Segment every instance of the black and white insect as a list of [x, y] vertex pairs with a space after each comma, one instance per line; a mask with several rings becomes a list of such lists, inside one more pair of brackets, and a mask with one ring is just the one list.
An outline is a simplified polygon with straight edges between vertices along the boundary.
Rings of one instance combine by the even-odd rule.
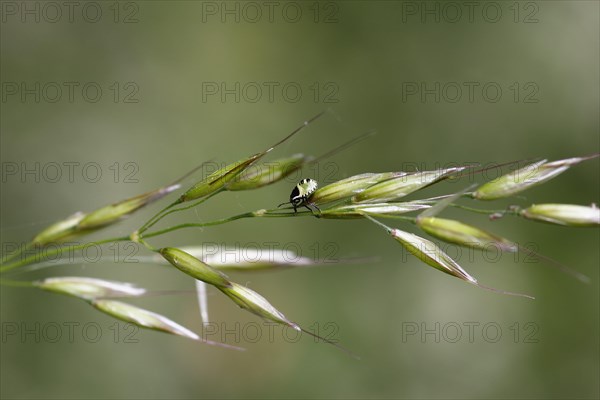
[[294, 212], [297, 212], [297, 208], [304, 207], [313, 212], [314, 210], [309, 207], [309, 205], [315, 207], [320, 213], [320, 210], [315, 204], [310, 202], [310, 198], [317, 189], [318, 188], [318, 184], [316, 180], [308, 178], [303, 179], [295, 186], [290, 195], [290, 201], [285, 203], [280, 204], [278, 207], [286, 204], [290, 204], [294, 207]]

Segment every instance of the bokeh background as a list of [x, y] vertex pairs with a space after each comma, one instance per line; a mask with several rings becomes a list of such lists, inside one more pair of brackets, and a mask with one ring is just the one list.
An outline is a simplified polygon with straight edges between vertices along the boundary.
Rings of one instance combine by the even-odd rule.
[[[171, 221], [204, 221], [282, 203], [299, 177], [313, 177], [323, 184], [361, 172], [435, 168], [453, 163], [495, 163], [539, 157], [557, 159], [599, 152], [599, 2], [582, 1], [478, 2], [467, 3], [376, 1], [263, 3], [174, 1], [82, 2], [72, 8], [58, 3], [2, 1], [1, 28], [1, 230], [3, 246], [23, 242], [50, 223], [79, 210], [87, 211], [165, 184], [204, 161], [231, 162], [265, 148], [320, 111], [330, 111], [276, 151], [271, 158], [301, 152], [317, 156], [372, 128], [379, 134], [283, 182], [255, 192], [229, 193]], [[361, 362], [307, 337], [286, 339], [278, 327], [270, 339], [268, 327], [212, 290], [209, 296], [211, 315], [221, 332], [229, 330], [226, 341], [249, 349], [241, 353], [206, 346], [185, 339], [150, 331], [133, 331], [75, 299], [24, 288], [1, 287], [1, 394], [3, 398], [589, 398], [599, 397], [599, 230], [566, 228], [509, 218], [491, 222], [485, 216], [450, 210], [445, 215], [470, 222], [522, 243], [589, 275], [592, 282], [586, 286], [546, 264], [525, 257], [458, 254], [460, 264], [486, 285], [536, 295], [535, 301], [489, 293], [429, 268], [402, 252], [400, 246], [367, 221], [340, 221], [305, 218], [239, 221], [210, 229], [181, 231], [152, 241], [156, 245], [261, 245], [292, 249], [320, 260], [378, 256], [378, 261], [250, 275], [232, 274], [233, 279], [259, 291], [290, 318], [334, 338], [363, 357]], [[155, 290], [193, 290], [193, 283], [182, 273], [145, 263], [123, 262], [132, 249], [117, 245], [111, 252], [121, 263], [93, 262], [11, 275], [13, 279], [36, 279], [47, 276], [78, 275], [130, 281]], [[591, 160], [509, 202], [495, 202], [490, 208], [545, 202], [588, 204], [599, 201], [598, 160]], [[202, 331], [194, 294], [144, 298], [135, 303], [166, 315], [196, 331]], [[93, 238], [130, 233], [160, 204]], [[472, 182], [445, 183], [418, 194], [425, 196], [459, 190]], [[389, 224], [414, 232], [413, 227], [393, 221]], [[140, 248], [133, 258], [148, 255]]]

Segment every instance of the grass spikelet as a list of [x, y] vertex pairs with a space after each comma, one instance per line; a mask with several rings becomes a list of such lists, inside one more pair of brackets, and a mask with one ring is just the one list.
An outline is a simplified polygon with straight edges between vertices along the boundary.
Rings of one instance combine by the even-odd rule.
[[233, 282], [230, 288], [223, 288], [219, 287], [219, 289], [240, 307], [260, 317], [294, 329], [294, 330], [308, 334], [324, 342], [332, 345], [345, 352], [355, 358], [359, 358], [354, 353], [342, 346], [334, 342], [313, 333], [302, 328], [297, 324], [291, 321], [282, 313], [273, 306], [262, 296], [256, 292], [246, 287]]
[[288, 326], [300, 332], [301, 328], [295, 323], [288, 319], [262, 296], [254, 291], [246, 287], [233, 282], [229, 287], [218, 287], [218, 289], [226, 295], [235, 303], [240, 307], [258, 316], [271, 321]]
[[470, 275], [465, 271], [451, 258], [445, 253], [434, 243], [417, 235], [396, 229], [392, 229], [390, 235], [400, 243], [412, 254], [425, 263], [441, 271], [471, 283], [477, 284], [477, 280]]
[[274, 183], [286, 177], [301, 168], [311, 158], [303, 154], [296, 154], [288, 157], [277, 159], [271, 162], [257, 165], [254, 170], [249, 168], [235, 179], [229, 183], [225, 185], [226, 190], [232, 191], [236, 191], [257, 189]]
[[225, 185], [234, 179], [256, 161], [267, 153], [261, 153], [255, 154], [249, 157], [228, 165], [214, 172], [204, 179], [196, 184], [185, 192], [179, 199], [180, 203], [198, 199], [209, 195], [223, 189]]
[[[433, 217], [473, 187], [469, 187], [452, 195], [440, 200], [430, 208], [422, 212], [417, 218], [415, 222], [420, 228], [432, 236], [450, 243], [454, 243], [464, 247], [487, 251], [493, 249], [508, 252], [515, 252], [519, 251], [544, 261], [557, 268], [563, 272], [585, 283], [589, 283], [589, 277], [573, 269], [539, 253], [522, 246], [507, 239], [488, 232], [481, 229], [458, 221]], [[510, 212], [516, 212], [515, 209]]]
[[324, 114], [323, 111], [312, 118], [306, 121], [292, 132], [284, 138], [265, 150], [226, 166], [216, 171], [189, 189], [179, 198], [178, 202], [185, 202], [202, 198], [226, 188], [227, 184], [231, 182], [250, 166], [263, 157], [268, 153], [303, 129], [309, 124]]
[[438, 246], [434, 243], [417, 235], [402, 231], [398, 229], [393, 229], [366, 215], [367, 218], [384, 229], [391, 236], [395, 239], [408, 251], [426, 264], [445, 273], [460, 279], [481, 288], [503, 294], [529, 298], [533, 300], [532, 296], [524, 294], [504, 291], [482, 285], [473, 277], [469, 274], [454, 260], [449, 256]]
[[35, 236], [31, 243], [35, 246], [43, 246], [52, 243], [58, 243], [99, 229], [117, 222], [145, 206], [159, 200], [170, 193], [180, 188], [179, 182], [187, 177], [204, 165], [202, 164], [170, 184], [140, 195], [129, 198], [107, 206], [105, 206], [88, 213], [77, 212], [69, 217], [50, 226]]
[[300, 256], [291, 250], [273, 249], [239, 248], [226, 248], [221, 251], [214, 252], [203, 257], [203, 260], [214, 268], [219, 270], [248, 271], [254, 271], [272, 269], [282, 267], [292, 267], [316, 265], [319, 264], [307, 257]]
[[454, 167], [450, 168], [431, 171], [423, 171], [404, 175], [378, 183], [353, 196], [351, 200], [355, 203], [375, 203], [386, 202], [396, 200], [416, 191], [439, 181], [467, 168], [468, 167]]
[[598, 157], [598, 154], [586, 157], [577, 157], [550, 162], [543, 160], [528, 165], [522, 168], [504, 175], [480, 186], [472, 195], [475, 199], [482, 200], [492, 200], [509, 197], [545, 182], [561, 174], [571, 167], [583, 161]]
[[339, 146], [316, 158], [299, 154], [294, 155], [257, 166], [256, 170], [250, 171], [250, 168], [241, 174], [233, 181], [226, 185], [226, 189], [232, 191], [256, 189], [276, 182], [286, 177], [307, 165], [316, 163], [328, 157], [330, 157], [345, 149], [374, 134], [376, 132], [367, 132]]
[[180, 187], [179, 183], [164, 187], [103, 207], [89, 213], [78, 223], [77, 228], [83, 230], [90, 230], [100, 228], [118, 221], [130, 215], [134, 212], [145, 206], [162, 198]]
[[232, 284], [224, 274], [214, 269], [197, 258], [179, 249], [170, 247], [159, 249], [159, 253], [171, 264], [183, 272], [197, 279], [220, 288], [230, 288]]
[[[308, 257], [302, 256], [293, 251], [289, 250], [270, 248], [244, 248], [242, 247], [232, 248], [224, 246], [220, 248], [203, 249], [202, 247], [181, 247], [180, 249], [201, 260], [208, 264], [214, 269], [221, 271], [252, 272], [281, 269], [285, 269], [301, 267], [309, 267], [338, 264], [351, 264], [373, 262], [378, 259], [374, 257], [362, 258], [343, 258], [317, 260]], [[151, 262], [164, 262], [163, 258], [159, 256], [158, 258], [153, 257], [147, 261]]]
[[129, 283], [111, 281], [84, 277], [53, 277], [34, 282], [34, 286], [38, 287], [41, 289], [57, 293], [65, 294], [86, 300], [92, 300], [97, 298], [112, 297], [131, 297], [140, 296], [146, 293], [145, 289], [136, 287]]
[[506, 239], [488, 232], [476, 227], [454, 220], [432, 217], [419, 218], [417, 220], [417, 225], [424, 231], [432, 236], [447, 242], [457, 244], [461, 246], [482, 250], [489, 250], [493, 247], [502, 251], [510, 252], [514, 252], [518, 251], [518, 245]]
[[365, 173], [349, 177], [330, 184], [316, 190], [311, 199], [314, 203], [323, 204], [333, 202], [351, 197], [380, 182], [406, 175], [406, 172], [386, 172], [384, 173]]
[[212, 345], [238, 350], [243, 350], [242, 348], [208, 340], [203, 339], [195, 333], [164, 316], [145, 309], [115, 300], [100, 299], [92, 301], [91, 305], [100, 311], [118, 319], [131, 323], [140, 327], [180, 336]]
[[319, 216], [323, 218], [340, 219], [362, 218], [366, 214], [371, 216], [388, 217], [392, 217], [429, 208], [432, 205], [417, 201], [412, 202], [390, 203], [356, 204], [344, 205], [322, 210]]
[[178, 184], [173, 184], [103, 207], [88, 213], [78, 212], [46, 228], [37, 234], [31, 241], [34, 246], [43, 246], [53, 243], [59, 243], [91, 232], [117, 222], [133, 213], [143, 207], [162, 198], [180, 187]]
[[36, 246], [44, 246], [53, 243], [59, 243], [77, 235], [78, 230], [77, 227], [80, 221], [84, 218], [86, 214], [82, 212], [77, 212], [66, 218], [51, 225], [40, 232], [32, 239], [32, 244]]
[[589, 227], [596, 227], [600, 225], [600, 209], [594, 205], [590, 206], [586, 206], [566, 204], [538, 204], [529, 207], [520, 211], [520, 215], [528, 219], [564, 226]]

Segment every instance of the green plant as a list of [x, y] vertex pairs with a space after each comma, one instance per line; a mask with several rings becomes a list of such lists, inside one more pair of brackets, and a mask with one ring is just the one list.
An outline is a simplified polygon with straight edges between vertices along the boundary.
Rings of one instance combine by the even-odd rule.
[[[76, 213], [39, 232], [30, 242], [13, 253], [4, 255], [0, 269], [2, 285], [19, 287], [26, 286], [69, 295], [83, 300], [102, 312], [142, 327], [182, 336], [209, 344], [239, 349], [235, 347], [207, 340], [165, 317], [135, 306], [114, 300], [114, 298], [145, 296], [147, 291], [127, 283], [80, 277], [56, 277], [33, 281], [15, 281], [7, 278], [11, 272], [26, 266], [34, 266], [44, 262], [44, 258], [82, 249], [91, 244], [99, 245], [128, 241], [143, 244], [147, 250], [161, 256], [150, 261], [167, 262], [199, 282], [201, 309], [205, 299], [205, 285], [213, 286], [240, 307], [264, 319], [316, 336], [288, 318], [256, 292], [231, 280], [223, 271], [234, 269], [248, 272], [305, 265], [318, 265], [317, 261], [302, 257], [291, 260], [285, 257], [255, 258], [250, 262], [216, 260], [194, 248], [154, 247], [148, 240], [179, 230], [194, 227], [207, 227], [250, 218], [290, 218], [312, 216], [324, 219], [366, 219], [381, 227], [408, 251], [426, 264], [473, 285], [504, 294], [533, 298], [532, 296], [495, 289], [481, 284], [433, 242], [420, 236], [384, 225], [379, 219], [389, 219], [415, 225], [427, 234], [443, 241], [483, 251], [493, 248], [505, 252], [525, 252], [536, 257], [545, 258], [505, 238], [459, 221], [436, 217], [447, 207], [455, 207], [471, 212], [488, 214], [492, 219], [507, 216], [568, 226], [600, 226], [600, 210], [594, 206], [555, 204], [538, 204], [523, 208], [514, 206], [500, 210], [480, 209], [458, 203], [463, 199], [480, 202], [511, 197], [533, 186], [544, 183], [582, 161], [596, 158], [599, 154], [550, 162], [543, 160], [529, 163], [480, 186], [441, 196], [407, 201], [403, 197], [445, 180], [459, 180], [467, 173], [477, 173], [473, 166], [460, 166], [429, 171], [366, 173], [346, 178], [315, 190], [316, 185], [306, 192], [303, 201], [310, 201], [318, 211], [297, 211], [294, 204], [287, 208], [262, 209], [201, 223], [186, 223], [153, 230], [156, 224], [171, 215], [197, 207], [212, 198], [226, 192], [258, 189], [277, 182], [296, 171], [355, 143], [368, 135], [361, 136], [318, 158], [298, 154], [279, 159], [262, 169], [258, 163], [262, 158], [320, 116], [319, 114], [267, 149], [228, 165], [200, 180], [128, 236], [116, 237], [74, 245], [60, 245], [68, 239], [79, 238], [115, 224], [146, 206], [163, 198], [181, 187], [181, 181], [197, 172], [202, 165], [171, 184], [87, 213]], [[552, 264], [585, 282], [587, 277], [559, 263], [549, 260]], [[38, 252], [26, 257], [20, 257], [27, 249]], [[334, 342], [318, 337], [324, 341], [346, 350]]]

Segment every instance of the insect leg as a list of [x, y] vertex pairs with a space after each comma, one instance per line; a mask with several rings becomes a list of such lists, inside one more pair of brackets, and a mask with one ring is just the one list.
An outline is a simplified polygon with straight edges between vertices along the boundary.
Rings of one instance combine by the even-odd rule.
[[[306, 208], [311, 211], [311, 212], [315, 217], [320, 218], [321, 211], [320, 208], [313, 203], [308, 203], [303, 205]], [[315, 207], [319, 212], [318, 216], [313, 209], [309, 207], [309, 205]]]

